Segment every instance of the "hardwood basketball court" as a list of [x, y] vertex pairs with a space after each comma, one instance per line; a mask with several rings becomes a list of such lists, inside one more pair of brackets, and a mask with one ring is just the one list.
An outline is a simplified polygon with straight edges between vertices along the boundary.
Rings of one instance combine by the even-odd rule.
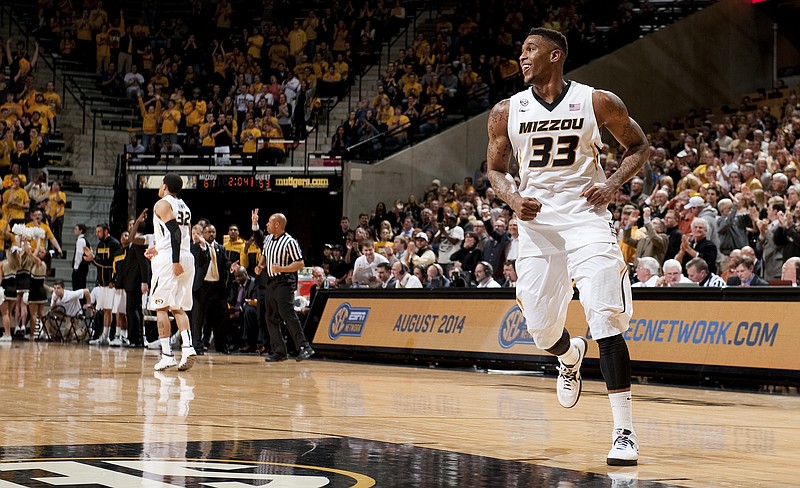
[[3, 403], [0, 424], [3, 455], [0, 464], [0, 486], [240, 486], [303, 487], [328, 486], [439, 487], [581, 486], [784, 487], [797, 486], [800, 397], [795, 394], [764, 394], [634, 384], [634, 421], [642, 447], [638, 468], [609, 468], [604, 461], [610, 445], [611, 417], [603, 382], [587, 381], [579, 404], [569, 411], [559, 406], [554, 392], [556, 378], [320, 360], [267, 364], [258, 356], [202, 355], [190, 372], [153, 372], [159, 351], [17, 341], [0, 349]]

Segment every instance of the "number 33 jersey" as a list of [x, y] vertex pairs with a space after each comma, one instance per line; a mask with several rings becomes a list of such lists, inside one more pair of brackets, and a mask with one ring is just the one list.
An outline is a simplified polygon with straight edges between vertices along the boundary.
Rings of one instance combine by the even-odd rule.
[[[181, 253], [190, 253], [191, 237], [191, 213], [184, 201], [171, 195], [167, 195], [161, 199], [170, 204], [174, 215], [181, 231]], [[171, 238], [170, 233], [165, 223], [158, 217], [154, 211], [153, 213], [155, 249], [159, 252], [171, 253]]]
[[570, 81], [560, 96], [550, 104], [535, 95], [531, 87], [510, 97], [508, 120], [508, 135], [516, 158], [520, 167], [520, 179], [519, 192], [522, 196], [535, 198], [543, 205], [536, 218], [527, 222], [519, 221], [520, 257], [547, 255], [562, 251], [570, 251], [594, 242], [617, 242], [611, 222], [611, 215], [606, 206], [594, 208], [580, 193], [594, 183], [606, 181], [605, 174], [599, 163], [598, 154], [602, 144], [592, 102], [593, 87]]

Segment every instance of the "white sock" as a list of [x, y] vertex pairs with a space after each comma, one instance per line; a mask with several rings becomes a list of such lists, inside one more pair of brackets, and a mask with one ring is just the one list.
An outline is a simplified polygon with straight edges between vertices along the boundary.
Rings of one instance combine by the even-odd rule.
[[633, 432], [632, 421], [632, 396], [630, 391], [621, 392], [608, 394], [611, 406], [614, 423], [614, 430], [621, 429], [626, 429]]
[[121, 332], [121, 337], [126, 338], [127, 340], [128, 336], [128, 331], [127, 329], [123, 329], [119, 332]]
[[180, 331], [180, 332], [182, 343], [182, 347], [192, 347], [191, 335], [189, 329], [187, 329]]
[[562, 355], [558, 356], [558, 358], [563, 364], [567, 366], [571, 366], [576, 364], [580, 358], [580, 353], [576, 345], [571, 343], [568, 351]]
[[162, 354], [169, 356], [172, 356], [173, 354], [169, 338], [161, 338], [159, 339], [160, 343], [162, 352]]
[[101, 335], [102, 337], [109, 338], [110, 326], [104, 326], [103, 329], [103, 331]]

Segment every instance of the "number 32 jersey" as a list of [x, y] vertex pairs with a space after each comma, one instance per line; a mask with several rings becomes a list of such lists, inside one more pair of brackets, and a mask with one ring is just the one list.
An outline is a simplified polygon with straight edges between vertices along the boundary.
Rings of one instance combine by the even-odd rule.
[[[181, 253], [190, 253], [191, 237], [191, 213], [184, 201], [171, 195], [167, 195], [161, 199], [170, 204], [174, 215], [181, 231], [181, 243], [180, 247]], [[154, 210], [153, 214], [154, 230], [154, 239], [155, 249], [160, 253], [164, 252], [167, 253], [171, 252], [171, 238], [170, 233], [165, 223], [158, 217]]]
[[602, 242], [616, 243], [616, 236], [611, 225], [611, 215], [606, 206], [594, 208], [580, 193], [592, 184], [605, 181], [605, 174], [599, 163], [598, 157], [602, 142], [594, 111], [592, 99], [593, 88], [570, 80], [560, 96], [551, 105], [535, 95], [531, 87], [510, 97], [508, 120], [508, 135], [520, 169], [519, 193], [523, 196], [536, 198], [543, 205], [536, 218], [527, 222], [519, 221], [520, 257], [547, 255], [566, 250], [570, 251], [591, 243]]

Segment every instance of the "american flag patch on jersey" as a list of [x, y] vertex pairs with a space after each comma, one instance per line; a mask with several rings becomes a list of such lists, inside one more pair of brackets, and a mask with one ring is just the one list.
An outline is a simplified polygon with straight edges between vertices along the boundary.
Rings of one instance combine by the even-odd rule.
[[569, 106], [569, 110], [572, 111], [580, 111], [581, 109], [581, 104], [579, 103], [570, 103]]

